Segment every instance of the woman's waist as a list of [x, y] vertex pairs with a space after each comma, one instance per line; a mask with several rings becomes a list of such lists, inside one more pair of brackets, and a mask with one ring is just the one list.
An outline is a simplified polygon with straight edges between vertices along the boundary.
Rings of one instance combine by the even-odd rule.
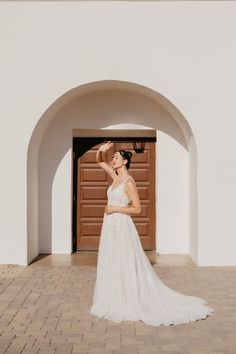
[[108, 203], [109, 205], [114, 206], [123, 207], [127, 207], [129, 206], [129, 202], [123, 202], [123, 203], [119, 201], [115, 201], [109, 200]]

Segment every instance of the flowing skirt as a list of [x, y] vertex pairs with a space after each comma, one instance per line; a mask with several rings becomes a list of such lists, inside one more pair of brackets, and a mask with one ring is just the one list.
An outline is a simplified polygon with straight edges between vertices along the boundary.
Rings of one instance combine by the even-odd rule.
[[118, 323], [122, 321], [142, 321], [148, 325], [157, 326], [163, 325], [166, 326], [171, 324], [176, 325], [206, 318], [208, 316], [214, 314], [214, 309], [206, 305], [207, 303], [203, 298], [186, 295], [175, 291], [165, 285], [157, 275], [149, 261], [142, 247], [137, 230], [131, 216], [120, 213], [112, 213], [104, 216], [100, 238], [97, 265], [97, 275], [93, 295], [93, 304], [90, 310], [90, 314], [105, 318]]

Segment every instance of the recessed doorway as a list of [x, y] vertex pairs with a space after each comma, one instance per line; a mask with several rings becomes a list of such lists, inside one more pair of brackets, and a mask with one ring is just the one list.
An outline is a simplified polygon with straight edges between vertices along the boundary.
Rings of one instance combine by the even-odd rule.
[[[131, 151], [133, 155], [129, 172], [135, 179], [141, 201], [142, 207], [141, 214], [132, 217], [139, 234], [141, 243], [144, 250], [155, 250], [156, 248], [156, 178], [156, 136], [131, 136], [125, 137], [115, 136], [111, 136], [98, 137], [74, 137], [73, 140], [73, 236], [73, 251], [97, 251], [99, 246], [99, 241], [102, 224], [105, 205], [107, 204], [107, 188], [112, 182], [111, 178], [96, 162], [96, 153], [99, 146], [105, 142], [110, 140], [114, 142], [114, 146], [105, 154], [107, 163], [111, 160], [114, 151], [121, 149], [125, 149]], [[145, 148], [143, 153], [136, 153], [134, 149], [133, 143], [141, 140], [145, 142]]]

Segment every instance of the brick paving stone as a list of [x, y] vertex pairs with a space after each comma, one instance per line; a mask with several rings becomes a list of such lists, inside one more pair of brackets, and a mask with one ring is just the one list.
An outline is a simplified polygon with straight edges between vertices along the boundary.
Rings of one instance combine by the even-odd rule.
[[72, 337], [67, 337], [67, 342], [70, 343], [82, 343], [83, 339], [83, 336], [74, 336]]
[[[111, 337], [109, 336], [104, 335], [106, 334], [96, 334], [96, 335], [92, 337], [92, 339], [100, 342], [105, 342], [106, 339]], [[85, 337], [82, 337], [82, 341], [83, 339]]]
[[[162, 345], [162, 350], [165, 351], [175, 351], [176, 349], [176, 344], [174, 343], [169, 342], [171, 343]], [[181, 344], [182, 345], [178, 345], [178, 348], [181, 349], [182, 352], [184, 349], [187, 349], [183, 347], [185, 346]]]
[[120, 335], [111, 335], [113, 336], [109, 336], [105, 339], [107, 340], [105, 341], [107, 346], [115, 345], [116, 346], [120, 346], [121, 340]]
[[185, 354], [181, 351], [175, 351], [177, 350], [171, 351], [164, 351], [160, 350], [159, 352], [158, 350], [158, 354]]
[[152, 350], [143, 349], [139, 349], [139, 352], [137, 353], [142, 354], [155, 354], [159, 353], [160, 350], [161, 352], [161, 348], [157, 348], [159, 347], [156, 348]]
[[75, 344], [69, 343], [55, 343], [54, 346], [56, 347], [56, 351], [57, 353], [59, 352], [63, 352], [63, 350], [67, 353], [72, 352], [74, 345]]
[[136, 335], [136, 343], [145, 344], [151, 344], [153, 343], [152, 336], [148, 335]]
[[137, 348], [127, 347], [128, 348], [124, 348], [118, 349], [113, 351], [114, 354], [138, 354], [138, 350]]
[[112, 334], [116, 333], [120, 334], [121, 330], [120, 326], [107, 326], [107, 327], [106, 329], [108, 334]]
[[124, 344], [132, 344], [136, 343], [136, 337], [135, 335], [129, 336], [127, 336], [121, 335], [121, 343]]
[[67, 342], [67, 338], [69, 337], [63, 336], [54, 336], [50, 339], [51, 341], [51, 343], [62, 343], [62, 344]]
[[54, 349], [50, 350], [47, 348], [40, 348], [38, 353], [41, 354], [41, 353], [46, 354], [54, 354], [56, 351]]
[[227, 351], [216, 351], [218, 350], [214, 351], [209, 350], [207, 354], [226, 354], [230, 352]]
[[78, 346], [75, 342], [73, 349], [73, 351], [88, 351], [89, 349], [89, 345], [85, 343], [79, 344]]
[[120, 351], [126, 351], [132, 353], [138, 353], [138, 349], [136, 345], [128, 344], [121, 344], [120, 349]]
[[165, 338], [163, 338], [160, 336], [158, 337], [154, 337], [152, 338], [153, 344], [162, 345], [166, 345], [164, 344], [168, 345], [170, 342], [170, 340]]
[[90, 354], [113, 354], [112, 350], [104, 349], [92, 349], [87, 352]]
[[152, 352], [154, 351], [156, 353], [162, 350], [162, 347], [158, 345], [146, 345], [143, 347], [138, 349], [139, 353], [140, 354], [146, 354], [148, 352]]
[[120, 344], [108, 343], [105, 344], [105, 349], [111, 350], [120, 349]]
[[137, 336], [138, 335], [151, 335], [152, 333], [152, 329], [146, 328], [136, 328], [135, 332]]
[[204, 351], [200, 349], [196, 348], [192, 348], [189, 352], [188, 350], [187, 353], [196, 354], [206, 354], [206, 351]]
[[96, 342], [91, 342], [87, 343], [89, 344], [89, 350], [96, 349], [104, 349], [105, 343], [101, 342], [98, 342], [94, 341]]

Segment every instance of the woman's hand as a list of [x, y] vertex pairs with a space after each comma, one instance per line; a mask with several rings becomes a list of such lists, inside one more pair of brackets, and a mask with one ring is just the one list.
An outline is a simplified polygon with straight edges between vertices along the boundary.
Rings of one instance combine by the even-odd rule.
[[100, 146], [98, 150], [104, 152], [110, 149], [114, 144], [110, 141], [108, 141], [108, 142]]
[[105, 212], [106, 214], [110, 214], [118, 211], [118, 208], [115, 206], [110, 205], [108, 204], [105, 208]]

